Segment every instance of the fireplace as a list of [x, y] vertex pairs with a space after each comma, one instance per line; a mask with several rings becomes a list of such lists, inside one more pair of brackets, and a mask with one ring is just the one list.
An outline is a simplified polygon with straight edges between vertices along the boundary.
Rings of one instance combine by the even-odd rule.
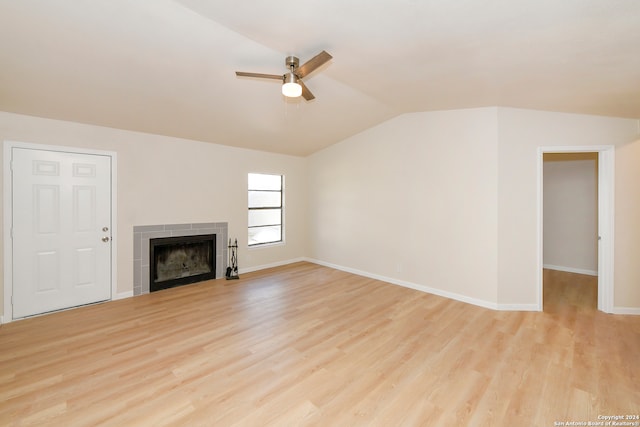
[[149, 288], [150, 292], [198, 282], [216, 278], [216, 234], [207, 234], [205, 235], [197, 235], [157, 238], [149, 239], [149, 256], [150, 266], [149, 271], [150, 275]]
[[150, 240], [159, 238], [204, 235], [216, 235], [215, 273], [217, 279], [223, 278], [227, 267], [228, 255], [227, 243], [228, 239], [228, 222], [208, 222], [206, 223], [181, 223], [138, 225], [133, 226], [133, 295], [142, 295], [150, 292], [151, 263], [150, 256]]

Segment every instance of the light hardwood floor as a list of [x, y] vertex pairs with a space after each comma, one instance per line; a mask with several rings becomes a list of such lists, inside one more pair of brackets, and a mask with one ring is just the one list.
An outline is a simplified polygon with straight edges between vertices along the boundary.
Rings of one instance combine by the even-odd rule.
[[[244, 275], [237, 281], [218, 280], [14, 322], [0, 327], [0, 425], [121, 426], [553, 426], [554, 422], [597, 421], [599, 415], [640, 414], [640, 317], [607, 315], [595, 310], [594, 289], [587, 276], [545, 271], [545, 312], [497, 312], [311, 264], [300, 263]], [[590, 290], [576, 292], [578, 285]]]

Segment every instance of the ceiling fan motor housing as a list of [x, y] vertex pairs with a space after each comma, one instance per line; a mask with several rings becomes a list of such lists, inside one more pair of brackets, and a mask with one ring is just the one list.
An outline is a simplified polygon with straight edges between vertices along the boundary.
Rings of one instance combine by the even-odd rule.
[[297, 57], [293, 56], [288, 56], [285, 60], [285, 65], [290, 69], [297, 69], [299, 65], [299, 60]]

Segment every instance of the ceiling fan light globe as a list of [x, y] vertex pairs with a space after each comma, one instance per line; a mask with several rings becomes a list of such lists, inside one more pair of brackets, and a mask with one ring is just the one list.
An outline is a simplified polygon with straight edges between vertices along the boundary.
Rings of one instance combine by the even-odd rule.
[[291, 97], [293, 98], [301, 96], [302, 92], [302, 87], [298, 83], [294, 83], [290, 82], [288, 83], [284, 83], [282, 87], [282, 94], [287, 97]]

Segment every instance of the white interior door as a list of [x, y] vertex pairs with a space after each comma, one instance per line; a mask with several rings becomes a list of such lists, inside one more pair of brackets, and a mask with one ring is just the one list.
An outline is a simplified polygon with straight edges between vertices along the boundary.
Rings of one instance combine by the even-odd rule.
[[109, 156], [19, 148], [13, 147], [12, 152], [12, 185], [13, 319], [111, 299], [111, 160]]

